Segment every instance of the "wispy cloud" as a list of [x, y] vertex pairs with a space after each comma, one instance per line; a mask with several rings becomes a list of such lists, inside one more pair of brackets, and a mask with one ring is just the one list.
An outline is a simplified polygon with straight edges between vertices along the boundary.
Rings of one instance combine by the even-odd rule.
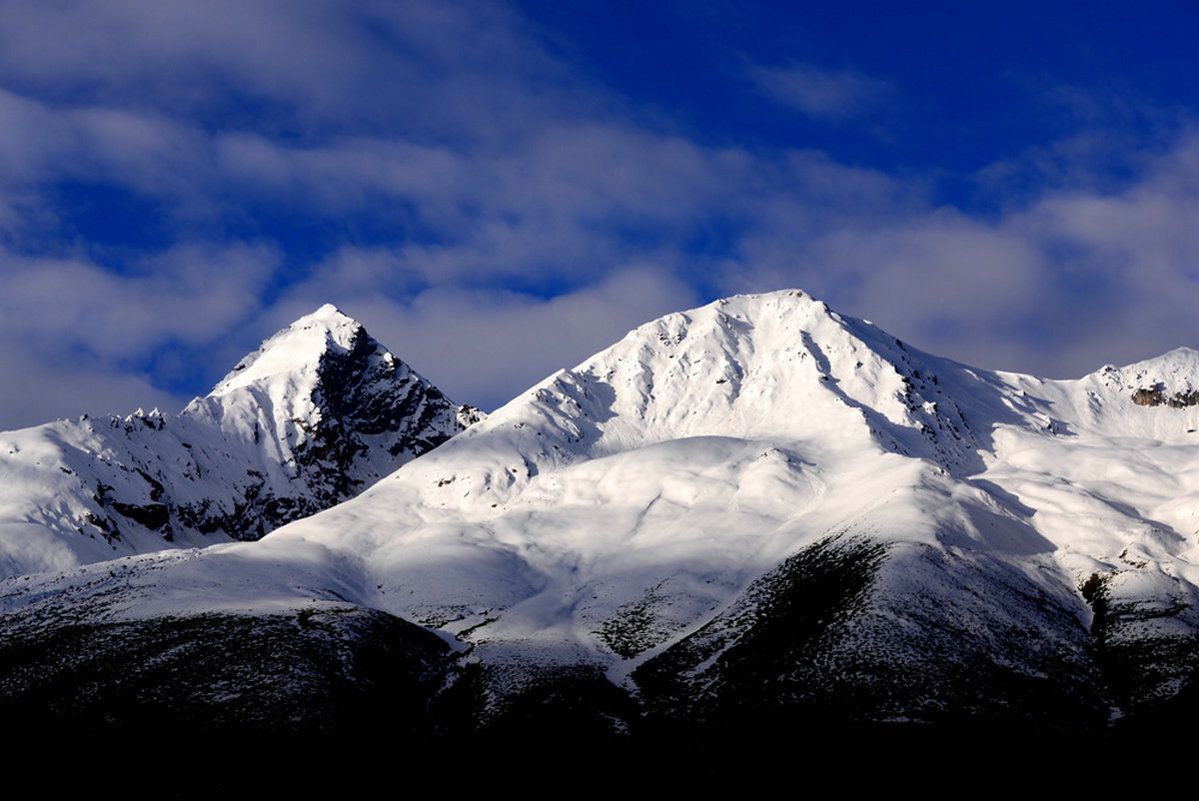
[[142, 364], [170, 344], [201, 354], [260, 310], [262, 291], [280, 264], [278, 253], [262, 245], [213, 246], [181, 245], [133, 265], [122, 275], [82, 258], [31, 257], [0, 249], [0, 270], [4, 288], [0, 295], [0, 338], [11, 344], [3, 361], [8, 369], [0, 399], [0, 429], [31, 424], [46, 416], [72, 416], [81, 412], [107, 412], [166, 403], [165, 410], [174, 412], [179, 395], [161, 389], [142, 395], [148, 384]]
[[828, 70], [805, 64], [792, 63], [784, 66], [750, 65], [746, 70], [747, 77], [765, 94], [776, 102], [796, 109], [811, 117], [832, 122], [839, 122], [874, 111], [889, 98], [893, 91], [888, 83], [851, 70]]
[[[458, 400], [494, 404], [553, 370], [576, 363], [645, 319], [727, 293], [801, 286], [851, 314], [867, 316], [924, 347], [984, 365], [1067, 374], [1102, 360], [1123, 360], [1195, 340], [1197, 134], [1185, 130], [1157, 140], [1156, 155], [1124, 159], [1116, 182], [1107, 163], [1126, 143], [1087, 128], [962, 178], [1007, 200], [981, 215], [943, 204], [930, 171], [897, 175], [806, 146], [746, 145], [670, 124], [667, 112], [630, 116], [621, 98], [554, 54], [515, 7], [492, 3], [288, 1], [185, 3], [140, 1], [118, 4], [9, 2], [0, 5], [0, 330], [7, 343], [5, 391], [0, 392], [0, 428], [95, 407], [62, 393], [88, 375], [98, 402], [148, 406], [215, 379], [258, 339], [328, 300], [339, 304]], [[766, 62], [734, 76], [759, 107], [794, 109], [843, 130], [895, 105], [898, 89], [869, 75], [810, 64]], [[134, 224], [161, 233], [155, 238], [96, 237], [95, 230], [127, 224], [102, 206], [84, 221], [70, 194], [95, 184], [130, 197]]]
[[297, 286], [273, 313], [277, 325], [311, 310], [314, 297], [328, 297], [361, 320], [373, 334], [457, 401], [493, 408], [555, 371], [570, 367], [611, 344], [630, 329], [666, 313], [697, 305], [701, 299], [693, 289], [669, 271], [652, 264], [623, 264], [595, 284], [547, 298], [503, 289], [487, 290], [448, 285], [432, 287], [412, 294], [407, 301], [397, 301], [376, 291], [378, 280], [394, 276], [383, 255], [345, 252], [314, 275], [310, 283]]
[[[334, 0], [264, 0], [255, 3], [215, 0], [200, 5], [174, 0], [142, 0], [103, 5], [69, 0], [60, 3], [14, 2], [0, 5], [0, 74], [8, 87], [70, 103], [82, 101], [123, 108], [157, 109], [169, 115], [220, 117], [242, 127], [315, 133], [403, 129], [419, 137], [454, 135], [477, 141], [501, 137], [552, 107], [575, 105], [570, 93], [555, 88], [562, 66], [533, 41], [518, 13], [500, 3], [369, 0], [348, 5]], [[489, 126], [476, 124], [486, 116]]]
[[772, 223], [747, 235], [742, 245], [755, 270], [744, 281], [756, 286], [792, 281], [845, 308], [871, 318], [922, 347], [983, 366], [1070, 377], [1108, 362], [1132, 362], [1196, 340], [1193, 310], [1199, 301], [1199, 191], [1199, 134], [1193, 131], [1181, 135], [1169, 150], [1149, 162], [1141, 174], [1118, 189], [1068, 187], [1040, 191], [1033, 200], [985, 220], [952, 209], [908, 202], [856, 217], [826, 218], [812, 237], [787, 237]]

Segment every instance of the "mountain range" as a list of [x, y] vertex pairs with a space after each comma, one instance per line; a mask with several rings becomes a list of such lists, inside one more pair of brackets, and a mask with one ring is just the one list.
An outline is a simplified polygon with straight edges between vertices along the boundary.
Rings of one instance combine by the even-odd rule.
[[0, 577], [63, 568], [145, 551], [260, 538], [274, 528], [344, 501], [411, 459], [431, 449], [482, 416], [473, 407], [457, 407], [437, 389], [371, 338], [361, 325], [328, 304], [266, 340], [259, 350], [244, 357], [208, 395], [194, 400], [176, 416], [139, 410], [130, 416], [83, 417], [0, 434]]
[[181, 414], [71, 421], [0, 434], [0, 542], [9, 576], [0, 586], [0, 695], [11, 719], [94, 726], [102, 730], [185, 729], [220, 733], [341, 733], [383, 725], [392, 739], [421, 743], [542, 733], [634, 742], [777, 730], [1012, 731], [1102, 736], [1185, 719], [1193, 711], [1199, 640], [1199, 353], [1186, 349], [1068, 381], [972, 368], [922, 351], [793, 290], [734, 297], [648, 323], [582, 364], [550, 376], [487, 416], [453, 404], [330, 306], [275, 335]]

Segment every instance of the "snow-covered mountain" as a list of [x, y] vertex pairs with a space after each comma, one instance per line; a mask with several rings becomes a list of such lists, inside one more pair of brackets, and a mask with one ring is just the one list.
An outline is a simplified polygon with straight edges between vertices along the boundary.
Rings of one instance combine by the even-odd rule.
[[345, 500], [406, 462], [440, 444], [479, 416], [469, 407], [458, 408], [437, 389], [371, 338], [360, 324], [328, 304], [276, 334], [245, 358], [205, 397], [195, 399], [177, 416], [140, 412], [126, 417], [80, 418], [0, 434], [0, 576], [68, 567], [146, 551], [258, 538], [274, 528]]
[[[554, 725], [588, 733], [744, 732], [743, 723], [779, 722], [789, 726], [905, 721], [1098, 730], [1115, 720], [1144, 721], [1189, 702], [1199, 661], [1199, 353], [1188, 350], [1066, 382], [975, 369], [920, 352], [864, 321], [842, 316], [799, 291], [731, 298], [649, 323], [575, 368], [560, 371], [430, 453], [413, 460], [351, 500], [283, 527], [258, 541], [139, 556], [74, 571], [8, 580], [0, 600], [1, 619], [16, 646], [0, 654], [12, 666], [2, 692], [35, 710], [53, 693], [60, 708], [107, 714], [166, 703], [191, 715], [292, 726], [294, 709], [335, 692], [414, 737]], [[220, 643], [222, 679], [201, 679], [184, 664], [151, 660], [184, 627], [190, 643]], [[54, 677], [116, 661], [127, 671], [121, 688], [62, 698]], [[63, 658], [83, 631], [101, 656]], [[338, 720], [314, 711], [310, 726], [337, 725]], [[270, 662], [284, 642], [289, 658]]]

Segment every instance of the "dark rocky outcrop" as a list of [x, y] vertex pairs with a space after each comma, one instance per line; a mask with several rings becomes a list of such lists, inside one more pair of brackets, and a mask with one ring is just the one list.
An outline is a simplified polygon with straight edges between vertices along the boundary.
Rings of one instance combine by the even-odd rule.
[[1150, 387], [1138, 388], [1132, 393], [1131, 398], [1137, 405], [1152, 407], [1162, 405], [1177, 409], [1199, 405], [1199, 390], [1179, 391], [1167, 395], [1167, 391], [1160, 383]]

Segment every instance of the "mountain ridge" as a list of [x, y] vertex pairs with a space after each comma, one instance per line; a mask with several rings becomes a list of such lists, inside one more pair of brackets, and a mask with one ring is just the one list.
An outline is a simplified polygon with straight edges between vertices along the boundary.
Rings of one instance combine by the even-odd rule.
[[[831, 718], [864, 726], [890, 722], [1097, 732], [1114, 722], [1180, 714], [1199, 674], [1199, 452], [1191, 406], [1145, 405], [1136, 394], [1151, 385], [1183, 394], [1199, 379], [1199, 353], [1188, 350], [1066, 381], [981, 370], [925, 353], [795, 290], [728, 299], [652, 321], [574, 368], [555, 373], [438, 448], [410, 461], [353, 499], [286, 525], [258, 541], [102, 564], [95, 579], [76, 571], [5, 583], [0, 612], [13, 627], [44, 625], [47, 599], [89, 626], [99, 619], [154, 627], [166, 619], [205, 619], [224, 628], [247, 616], [293, 621], [295, 637], [315, 637], [310, 622], [366, 613], [418, 625], [448, 645], [426, 707], [444, 732], [494, 733], [550, 721], [608, 735], [717, 731], [770, 719], [807, 727]], [[267, 678], [282, 699], [289, 692], [281, 675]]]
[[468, 407], [457, 407], [435, 387], [376, 342], [358, 323], [328, 304], [275, 334], [239, 363], [207, 396], [194, 399], [177, 415], [138, 412], [125, 417], [81, 418], [1, 434], [9, 447], [0, 449], [0, 562], [8, 575], [162, 547], [203, 544], [216, 538], [255, 539], [283, 523], [342, 501], [400, 464], [436, 446], [480, 416]]

